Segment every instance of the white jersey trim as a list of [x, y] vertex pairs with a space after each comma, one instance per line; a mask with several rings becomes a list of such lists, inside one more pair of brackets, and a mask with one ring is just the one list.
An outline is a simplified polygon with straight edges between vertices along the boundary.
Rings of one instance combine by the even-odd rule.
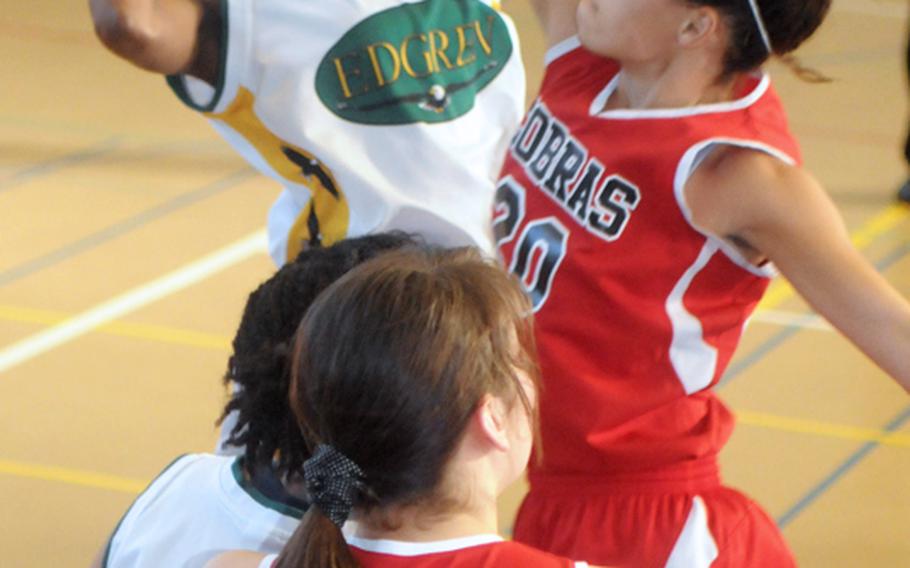
[[665, 310], [671, 322], [672, 336], [669, 355], [673, 367], [688, 396], [710, 386], [717, 368], [717, 349], [705, 342], [702, 325], [699, 319], [688, 311], [683, 302], [685, 295], [695, 278], [704, 268], [719, 249], [713, 241], [709, 240], [703, 247], [697, 259], [676, 284], [665, 302]]
[[504, 538], [494, 534], [485, 534], [447, 540], [424, 542], [410, 542], [380, 539], [369, 539], [346, 535], [345, 538], [348, 544], [369, 552], [390, 555], [408, 557], [445, 552], [450, 552], [477, 546], [503, 542]]
[[692, 213], [685, 196], [685, 186], [691, 176], [706, 157], [718, 147], [726, 145], [751, 149], [766, 153], [792, 166], [796, 165], [796, 160], [787, 154], [771, 146], [751, 140], [718, 137], [706, 140], [694, 145], [686, 152], [678, 165], [674, 180], [674, 192], [677, 203], [685, 219], [692, 228], [716, 244], [721, 251], [733, 262], [745, 270], [759, 277], [772, 278], [779, 274], [776, 268], [771, 262], [761, 266], [757, 266], [749, 261], [733, 246], [721, 237], [705, 230], [694, 223]]
[[581, 47], [580, 39], [576, 36], [572, 36], [559, 42], [552, 46], [546, 51], [544, 59], [544, 66], [547, 66], [557, 59]]
[[658, 119], [687, 117], [705, 114], [732, 112], [750, 107], [767, 92], [770, 86], [770, 77], [764, 72], [759, 73], [760, 80], [757, 86], [746, 96], [732, 101], [668, 109], [620, 109], [602, 110], [617, 87], [622, 73], [621, 69], [594, 99], [589, 109], [589, 114], [593, 117], [627, 120], [632, 119]]
[[664, 568], [709, 568], [719, 554], [718, 547], [709, 527], [707, 509], [701, 497], [697, 496], [693, 498], [692, 507], [682, 531], [673, 548]]

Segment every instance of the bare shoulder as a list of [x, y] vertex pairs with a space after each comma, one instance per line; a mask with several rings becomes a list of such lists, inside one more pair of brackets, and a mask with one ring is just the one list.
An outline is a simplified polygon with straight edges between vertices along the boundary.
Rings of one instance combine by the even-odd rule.
[[812, 177], [801, 168], [761, 150], [730, 145], [720, 147], [713, 152], [695, 172], [693, 179], [705, 184], [721, 187], [786, 187], [792, 184], [800, 184]]
[[696, 170], [686, 184], [685, 197], [696, 223], [718, 234], [740, 235], [755, 227], [820, 208], [830, 209], [830, 201], [821, 186], [810, 173], [800, 167], [786, 162], [765, 152], [747, 148], [728, 146], [716, 149]]

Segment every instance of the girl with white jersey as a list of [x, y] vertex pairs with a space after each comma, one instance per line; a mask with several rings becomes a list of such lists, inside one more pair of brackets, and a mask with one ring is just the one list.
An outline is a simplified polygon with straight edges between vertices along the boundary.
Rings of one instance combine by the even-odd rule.
[[237, 415], [229, 441], [243, 450], [239, 457], [207, 454], [183, 455], [166, 468], [134, 502], [114, 531], [95, 566], [137, 568], [171, 566], [198, 568], [223, 550], [245, 548], [267, 552], [278, 552], [291, 536], [308, 506], [302, 480], [302, 464], [310, 455], [288, 404], [287, 392], [290, 383], [289, 356], [294, 333], [308, 307], [323, 290], [356, 265], [388, 251], [417, 244], [405, 234], [379, 234], [341, 241], [330, 247], [311, 247], [285, 266], [249, 296], [234, 342], [226, 378], [242, 387], [225, 406], [224, 415]]
[[733, 355], [747, 321], [777, 268], [806, 300], [908, 391], [910, 384], [910, 306], [853, 247], [833, 204], [815, 179], [802, 167], [799, 147], [789, 130], [783, 107], [761, 65], [773, 55], [786, 56], [816, 31], [831, 5], [824, 0], [536, 0], [551, 44], [540, 94], [511, 145], [497, 192], [495, 233], [506, 264], [522, 280], [533, 301], [543, 383], [540, 459], [530, 462], [530, 491], [519, 512], [514, 533], [516, 540], [558, 554], [625, 566], [788, 567], [796, 563], [773, 520], [750, 498], [722, 484], [716, 458], [733, 430], [733, 415], [713, 391]]
[[[428, 242], [449, 246], [475, 245], [492, 255], [494, 248], [489, 216], [495, 183], [509, 141], [522, 116], [525, 103], [525, 78], [514, 24], [492, 0], [88, 0], [97, 33], [102, 42], [115, 53], [144, 69], [167, 75], [170, 87], [188, 107], [203, 114], [220, 134], [257, 170], [277, 181], [283, 190], [268, 214], [269, 251], [277, 266], [294, 259], [304, 247], [380, 231], [399, 230], [421, 235]], [[222, 436], [217, 453], [235, 453]], [[224, 422], [229, 429], [235, 417], [231, 416]]]
[[278, 266], [294, 258], [304, 245], [317, 242], [329, 244], [345, 237], [394, 229], [420, 234], [430, 242], [446, 245], [476, 245], [492, 253], [489, 215], [495, 182], [509, 140], [521, 118], [525, 103], [525, 78], [513, 22], [499, 10], [499, 0], [89, 0], [98, 36], [112, 51], [143, 68], [167, 75], [171, 88], [186, 105], [207, 117], [219, 133], [255, 168], [279, 182], [284, 190], [269, 213], [268, 228], [271, 254]]
[[450, 251], [390, 253], [365, 264], [348, 274], [318, 299], [301, 324], [295, 344], [291, 403], [314, 454], [304, 465], [306, 488], [313, 504], [292, 539], [277, 558], [235, 551], [208, 563], [208, 568], [250, 567], [315, 568], [546, 567], [584, 566], [498, 537], [495, 499], [525, 468], [532, 444], [537, 384], [529, 306], [517, 283], [498, 267], [468, 249]]

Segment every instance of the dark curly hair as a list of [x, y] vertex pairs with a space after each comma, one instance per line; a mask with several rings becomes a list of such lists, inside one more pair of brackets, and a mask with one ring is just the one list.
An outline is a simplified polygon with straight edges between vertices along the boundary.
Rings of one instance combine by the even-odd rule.
[[384, 252], [419, 244], [415, 237], [401, 232], [389, 232], [344, 240], [327, 247], [313, 247], [303, 250], [294, 261], [285, 265], [250, 295], [234, 340], [225, 383], [233, 383], [238, 387], [225, 407], [218, 423], [222, 422], [231, 413], [237, 412], [237, 420], [226, 443], [243, 448], [245, 463], [249, 471], [256, 465], [270, 465], [278, 475], [300, 471], [303, 463], [309, 456], [297, 422], [288, 404], [288, 390], [290, 378], [289, 354], [295, 332], [306, 311], [320, 293], [355, 266]]

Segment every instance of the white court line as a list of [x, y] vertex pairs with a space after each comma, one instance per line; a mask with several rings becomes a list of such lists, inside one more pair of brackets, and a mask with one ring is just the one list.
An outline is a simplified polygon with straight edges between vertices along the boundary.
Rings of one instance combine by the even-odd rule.
[[98, 327], [199, 282], [254, 255], [267, 252], [266, 230], [260, 230], [245, 237], [232, 244], [188, 264], [168, 274], [100, 304], [61, 323], [11, 345], [0, 351], [0, 374], [16, 366], [83, 335]]
[[751, 321], [787, 326], [826, 331], [834, 331], [834, 328], [825, 320], [816, 314], [792, 312], [778, 310], [764, 309], [758, 309], [751, 318]]
[[906, 1], [880, 0], [838, 0], [833, 3], [832, 10], [886, 18], [905, 19], [908, 15], [908, 7]]

